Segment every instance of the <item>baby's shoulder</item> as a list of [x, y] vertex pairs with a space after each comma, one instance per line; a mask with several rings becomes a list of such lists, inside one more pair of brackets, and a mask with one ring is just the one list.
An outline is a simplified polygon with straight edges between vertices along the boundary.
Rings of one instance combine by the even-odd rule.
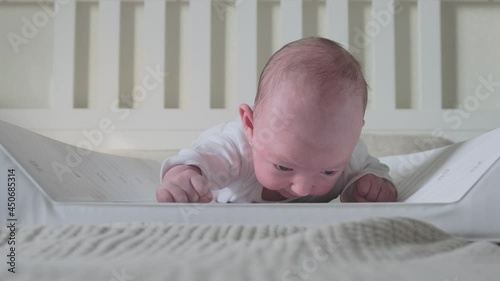
[[239, 118], [229, 121], [225, 122], [222, 127], [220, 132], [220, 136], [227, 139], [232, 142], [236, 145], [239, 146], [243, 145], [244, 146], [248, 145], [248, 142], [247, 137], [240, 119]]

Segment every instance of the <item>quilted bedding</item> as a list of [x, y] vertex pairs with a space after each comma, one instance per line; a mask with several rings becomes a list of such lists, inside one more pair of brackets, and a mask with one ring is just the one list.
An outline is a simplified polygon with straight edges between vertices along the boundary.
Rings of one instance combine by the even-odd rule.
[[[139, 223], [92, 225], [27, 226], [19, 228], [16, 234], [16, 273], [9, 272], [6, 263], [2, 262], [0, 280], [96, 280], [111, 281], [154, 280], [360, 280], [429, 280], [444, 281], [481, 280], [500, 280], [500, 246], [486, 242], [471, 242], [454, 237], [427, 223], [407, 218], [374, 218], [352, 222], [311, 227], [256, 225], [189, 225], [154, 223]], [[0, 251], [4, 257], [10, 247], [7, 243], [10, 233], [3, 227], [0, 231]]]

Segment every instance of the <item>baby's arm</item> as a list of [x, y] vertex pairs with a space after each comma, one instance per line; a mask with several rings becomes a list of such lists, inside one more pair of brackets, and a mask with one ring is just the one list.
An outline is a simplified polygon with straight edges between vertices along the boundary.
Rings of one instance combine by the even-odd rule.
[[241, 157], [239, 152], [229, 135], [225, 135], [221, 133], [215, 133], [205, 136], [199, 140], [193, 148], [183, 149], [175, 156], [171, 157], [164, 161], [161, 172], [161, 184], [156, 193], [158, 202], [210, 202], [212, 199], [212, 191], [223, 188], [230, 184], [239, 173], [241, 164]]
[[369, 155], [365, 144], [360, 140], [353, 154], [349, 168], [352, 174], [349, 178], [345, 188], [340, 196], [341, 202], [395, 202], [397, 199], [397, 191], [389, 175], [389, 168], [377, 159]]

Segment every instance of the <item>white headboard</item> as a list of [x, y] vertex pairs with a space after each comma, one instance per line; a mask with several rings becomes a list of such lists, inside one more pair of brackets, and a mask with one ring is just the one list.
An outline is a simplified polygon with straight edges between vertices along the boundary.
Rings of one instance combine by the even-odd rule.
[[369, 108], [366, 115], [365, 132], [384, 133], [423, 133], [461, 140], [500, 126], [500, 32], [500, 3], [496, 1], [475, 1], [471, 2], [428, 0], [411, 1], [375, 0], [211, 0], [90, 0], [14, 1], [0, 0], [0, 56], [5, 61], [0, 66], [0, 120], [10, 122], [66, 142], [79, 145], [90, 144], [97, 149], [176, 149], [187, 146], [204, 129], [237, 116], [238, 105], [243, 102], [253, 104], [259, 73], [270, 55], [285, 43], [307, 36], [323, 36], [338, 41], [349, 49], [361, 62], [370, 87]]

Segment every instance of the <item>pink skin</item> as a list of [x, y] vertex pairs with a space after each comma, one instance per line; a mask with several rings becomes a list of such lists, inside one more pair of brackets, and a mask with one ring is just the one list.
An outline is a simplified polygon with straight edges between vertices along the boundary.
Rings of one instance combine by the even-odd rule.
[[[329, 192], [336, 183], [349, 161], [360, 136], [361, 130], [364, 124], [362, 103], [360, 98], [337, 95], [333, 98], [328, 98], [321, 102], [299, 98], [306, 96], [296, 94], [297, 89], [290, 83], [286, 83], [268, 98], [259, 110], [259, 115], [254, 120], [254, 113], [248, 105], [244, 104], [240, 105], [240, 116], [248, 139], [252, 145], [255, 174], [259, 182], [265, 187], [262, 194], [263, 199], [271, 201], [296, 198], [309, 195], [320, 196]], [[355, 190], [350, 200], [358, 202], [373, 201], [393, 201], [396, 199], [386, 195], [394, 188], [389, 182], [372, 175], [366, 175], [355, 183]], [[361, 183], [358, 190], [357, 183]]]

